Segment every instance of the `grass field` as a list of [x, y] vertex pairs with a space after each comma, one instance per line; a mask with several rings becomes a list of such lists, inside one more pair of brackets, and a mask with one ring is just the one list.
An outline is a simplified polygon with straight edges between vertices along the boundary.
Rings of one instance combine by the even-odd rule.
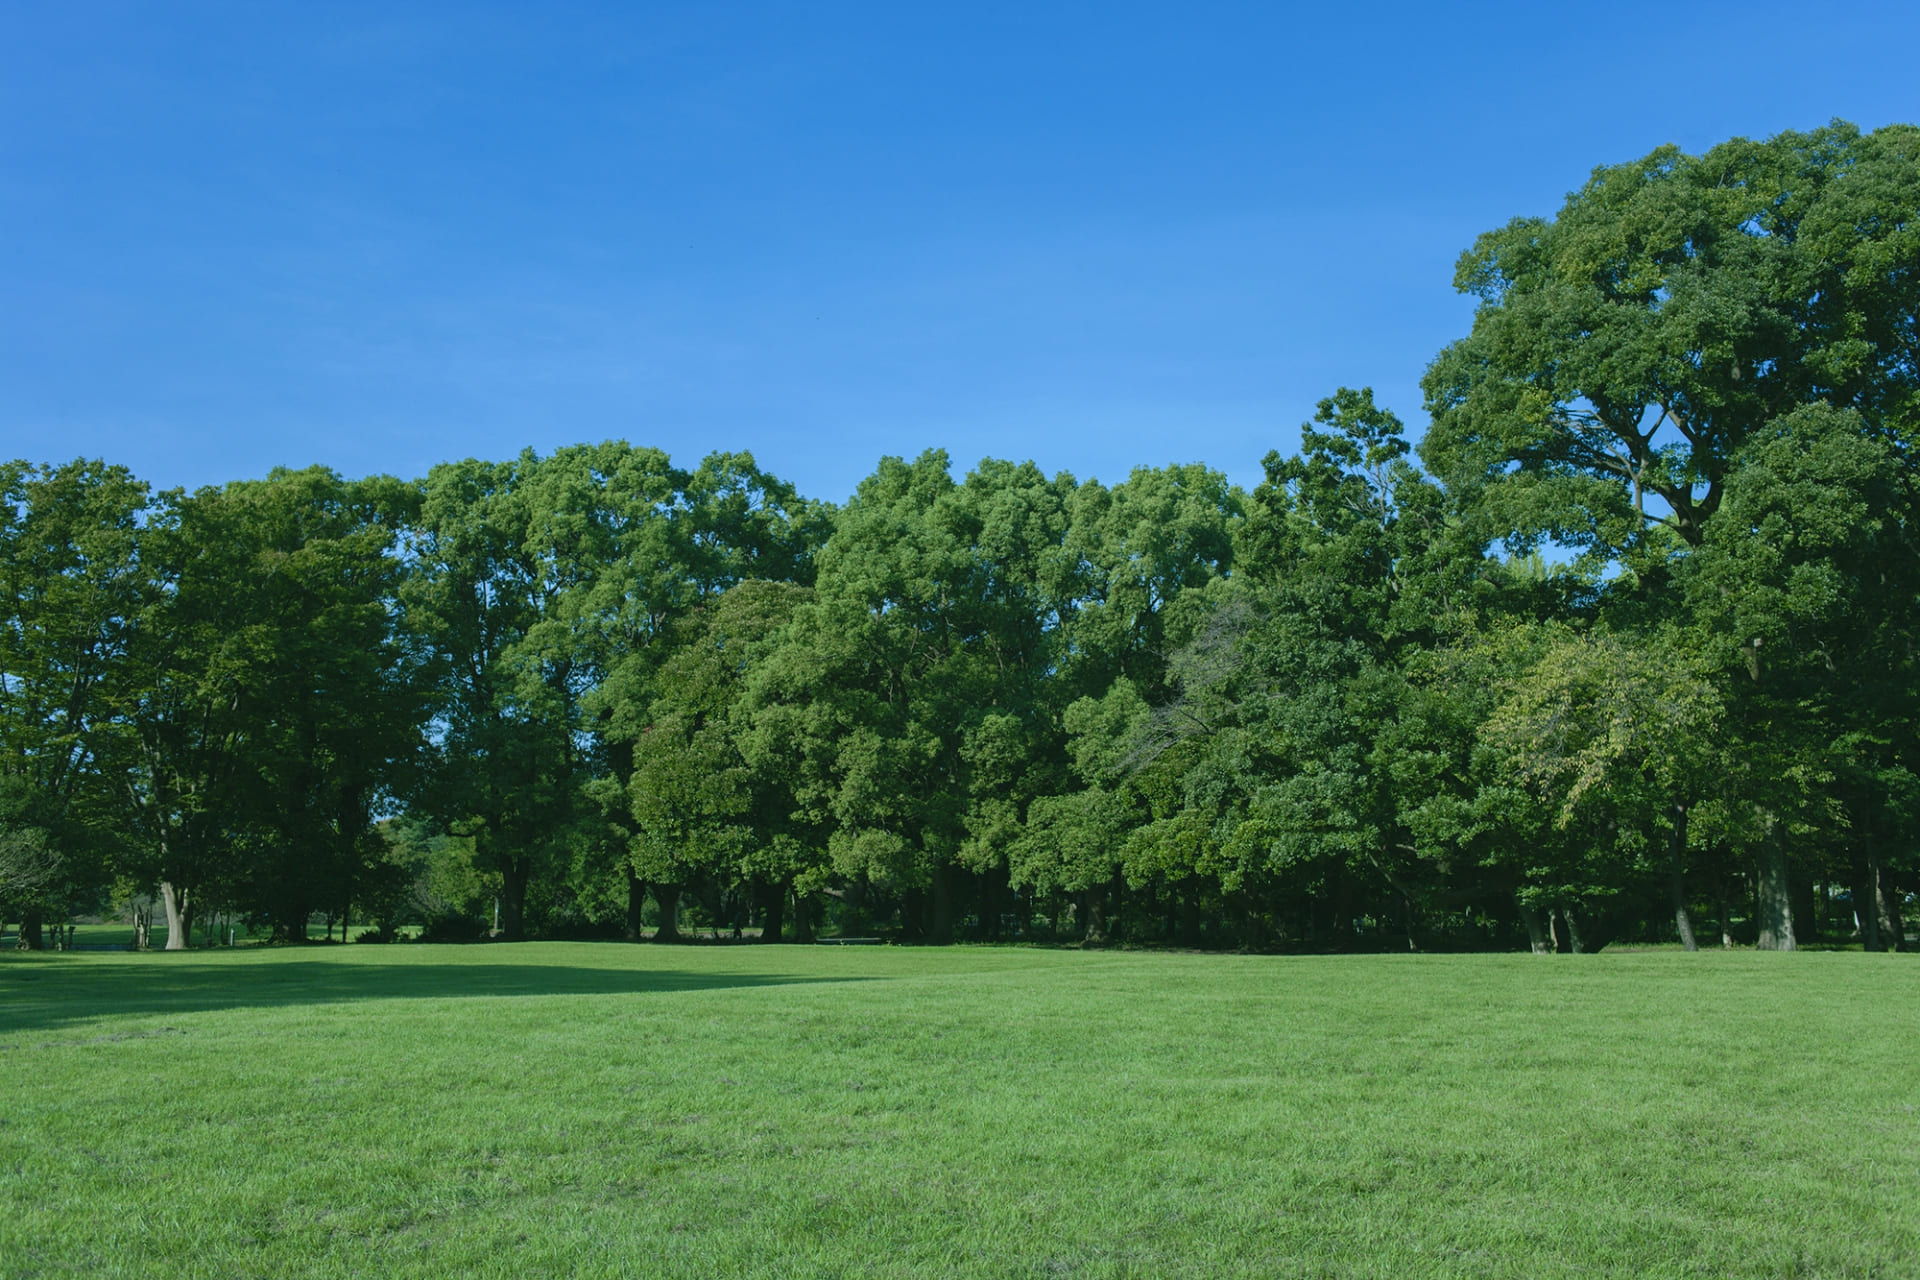
[[966, 948], [639, 947], [605, 943], [238, 950], [223, 953], [0, 956], [0, 1276], [1200, 1276], [1920, 1276], [1920, 967], [1911, 956], [1714, 954], [1281, 958]]

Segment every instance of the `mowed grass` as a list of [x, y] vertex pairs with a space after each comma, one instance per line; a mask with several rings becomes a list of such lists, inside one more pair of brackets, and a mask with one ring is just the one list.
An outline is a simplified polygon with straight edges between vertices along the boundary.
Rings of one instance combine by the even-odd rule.
[[1911, 956], [1715, 954], [1285, 958], [1028, 950], [531, 944], [0, 956], [0, 1276], [301, 1276], [1920, 1276], [1920, 968]]

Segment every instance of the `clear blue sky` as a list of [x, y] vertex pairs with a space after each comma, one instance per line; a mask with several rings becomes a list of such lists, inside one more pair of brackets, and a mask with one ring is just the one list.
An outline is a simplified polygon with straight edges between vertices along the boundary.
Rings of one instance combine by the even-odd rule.
[[616, 437], [663, 446], [688, 465], [711, 450], [744, 448], [813, 495], [842, 499], [880, 455], [945, 445], [963, 467], [988, 453], [1117, 481], [1136, 463], [1202, 460], [1250, 482], [1266, 448], [1291, 449], [1315, 401], [1341, 384], [1370, 384], [1418, 430], [1420, 371], [1470, 314], [1450, 285], [1453, 260], [1478, 232], [1520, 214], [1551, 213], [1594, 164], [1848, 118], [1866, 127], [1920, 119], [1920, 6], [1549, 4], [448, 4], [91, 3], [0, 3], [0, 454], [45, 460], [104, 455], [163, 485], [212, 483], [318, 461], [350, 473], [420, 474], [437, 460]]

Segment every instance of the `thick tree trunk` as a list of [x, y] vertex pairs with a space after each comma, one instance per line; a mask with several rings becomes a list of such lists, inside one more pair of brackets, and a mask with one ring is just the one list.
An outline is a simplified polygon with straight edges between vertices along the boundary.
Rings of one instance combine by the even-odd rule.
[[1082, 913], [1084, 918], [1083, 946], [1104, 946], [1108, 940], [1105, 915], [1105, 886], [1092, 886], [1083, 893], [1084, 909]]
[[46, 950], [42, 912], [36, 908], [27, 911], [24, 915], [20, 929], [20, 939], [25, 948], [30, 951]]
[[502, 889], [499, 901], [499, 930], [502, 937], [510, 941], [523, 940], [525, 932], [525, 906], [529, 877], [527, 865], [521, 859], [508, 859], [502, 870]]
[[1562, 907], [1561, 915], [1566, 925], [1570, 952], [1574, 954], [1586, 954], [1588, 949], [1574, 912], [1571, 908]]
[[1871, 953], [1885, 950], [1872, 868], [1862, 859], [1853, 864], [1850, 885], [1856, 929], [1864, 951]]
[[1758, 932], [1756, 947], [1763, 950], [1791, 951], [1795, 949], [1791, 894], [1785, 845], [1784, 823], [1769, 813], [1763, 820], [1766, 828], [1757, 859], [1755, 895]]
[[793, 895], [794, 915], [793, 941], [799, 944], [813, 943], [814, 939], [813, 908], [814, 902], [813, 895], [796, 890]]
[[784, 883], [776, 883], [762, 892], [762, 912], [761, 941], [765, 943], [778, 943], [783, 941], [786, 903], [786, 887]]
[[187, 949], [186, 921], [188, 906], [186, 894], [175, 889], [171, 882], [163, 880], [159, 885], [168, 928], [168, 937], [164, 949], [168, 951]]
[[1516, 892], [1515, 906], [1528, 933], [1531, 953], [1537, 955], [1551, 955], [1555, 948], [1549, 925], [1539, 908], [1525, 903]]
[[935, 945], [950, 945], [954, 940], [954, 899], [953, 870], [949, 866], [942, 864], [935, 867], [932, 874], [932, 901], [929, 934], [929, 941]]
[[678, 908], [681, 895], [681, 885], [656, 883], [652, 887], [659, 914], [659, 921], [653, 941], [661, 943], [679, 942], [681, 938], [677, 923]]
[[[308, 921], [311, 910], [303, 904], [286, 908], [282, 916], [276, 919], [272, 936], [277, 940], [290, 943], [305, 943], [308, 939]], [[331, 936], [331, 920], [328, 926], [329, 941]]]
[[1687, 906], [1684, 877], [1684, 869], [1687, 835], [1688, 809], [1685, 805], [1674, 805], [1673, 825], [1670, 843], [1670, 879], [1672, 900], [1677, 931], [1685, 952], [1693, 952], [1698, 950]]
[[640, 941], [644, 935], [643, 912], [648, 885], [629, 868], [626, 874], [627, 884], [627, 900], [623, 936], [630, 941]]
[[1870, 827], [1862, 825], [1862, 856], [1855, 878], [1854, 902], [1864, 946], [1867, 951], [1899, 950], [1903, 941], [1898, 894], [1885, 867], [1881, 864], [1878, 847]]
[[1796, 938], [1816, 942], [1821, 938], [1820, 888], [1810, 876], [1793, 875], [1795, 869], [1790, 864], [1788, 877], [1790, 889], [1791, 918]]
[[1905, 926], [1903, 915], [1903, 894], [1889, 869], [1879, 862], [1876, 850], [1873, 866], [1876, 890], [1875, 903], [1882, 938], [1887, 950], [1901, 951], [1906, 949]]

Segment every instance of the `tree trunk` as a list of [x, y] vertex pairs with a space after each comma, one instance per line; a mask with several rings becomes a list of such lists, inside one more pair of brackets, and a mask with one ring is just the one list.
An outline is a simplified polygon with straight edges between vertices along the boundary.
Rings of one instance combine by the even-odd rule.
[[786, 885], [780, 881], [761, 891], [762, 919], [760, 939], [763, 943], [779, 943], [783, 941], [786, 906]]
[[935, 945], [950, 945], [954, 940], [954, 887], [952, 883], [953, 871], [948, 865], [941, 864], [934, 867], [932, 875], [932, 902], [929, 941]]
[[1197, 878], [1189, 878], [1184, 887], [1186, 891], [1180, 895], [1179, 939], [1183, 946], [1198, 948], [1202, 941], [1202, 930], [1200, 890]]
[[1351, 949], [1354, 938], [1352, 900], [1352, 882], [1344, 867], [1337, 863], [1331, 871], [1334, 882], [1332, 898], [1332, 945], [1335, 950], [1343, 953]]
[[168, 927], [168, 937], [164, 949], [170, 951], [187, 949], [188, 941], [186, 934], [187, 895], [183, 892], [177, 891], [171, 882], [162, 880], [159, 885]]
[[1876, 890], [1875, 901], [1883, 940], [1887, 950], [1900, 951], [1906, 950], [1903, 911], [1904, 896], [1889, 869], [1879, 862], [1876, 850], [1873, 866]]
[[506, 859], [502, 872], [502, 890], [499, 900], [500, 923], [499, 928], [502, 937], [511, 942], [524, 939], [525, 907], [529, 876], [526, 862], [522, 859]]
[[1684, 877], [1684, 865], [1687, 835], [1688, 807], [1676, 804], [1673, 811], [1673, 826], [1670, 844], [1670, 872], [1671, 892], [1677, 930], [1684, 950], [1691, 953], [1698, 950], [1687, 907]]
[[1864, 951], [1869, 953], [1883, 951], [1885, 946], [1880, 925], [1880, 916], [1872, 869], [1864, 863], [1856, 863], [1852, 869], [1850, 883], [1856, 929]]
[[649, 885], [628, 868], [626, 872], [627, 890], [627, 900], [622, 936], [629, 941], [640, 941], [644, 936], [643, 910]]
[[677, 924], [678, 907], [681, 895], [681, 885], [656, 883], [652, 887], [659, 914], [659, 921], [653, 941], [660, 943], [673, 943], [682, 940]]
[[1083, 893], [1085, 927], [1082, 939], [1082, 946], [1103, 946], [1108, 941], [1105, 918], [1105, 886], [1092, 886]]
[[40, 909], [34, 908], [25, 912], [20, 928], [20, 939], [25, 948], [30, 951], [38, 951], [47, 949], [43, 929], [43, 915]]
[[795, 943], [804, 944], [814, 942], [813, 913], [814, 901], [812, 895], [796, 890], [793, 895], [794, 917], [793, 939]]
[[1572, 954], [1587, 954], [1587, 948], [1575, 915], [1571, 908], [1562, 907], [1561, 916], [1565, 923], [1568, 937], [1569, 949]]
[[1515, 905], [1529, 936], [1530, 949], [1533, 955], [1551, 955], [1555, 948], [1549, 925], [1539, 908], [1522, 901], [1516, 892]]
[[1764, 816], [1765, 833], [1758, 856], [1756, 872], [1756, 910], [1758, 929], [1756, 948], [1763, 950], [1791, 951], [1795, 949], [1790, 886], [1785, 845], [1784, 824], [1774, 815], [1768, 814]]
[[1792, 873], [1797, 869], [1790, 865], [1788, 877], [1791, 899], [1791, 915], [1796, 939], [1804, 938], [1811, 942], [1819, 942], [1821, 935], [1821, 926], [1818, 884], [1809, 876], [1799, 876]]
[[1898, 894], [1891, 883], [1887, 870], [1882, 864], [1872, 830], [1863, 824], [1862, 841], [1864, 854], [1860, 888], [1855, 893], [1855, 902], [1865, 948], [1870, 951], [1899, 950], [1903, 941]]

